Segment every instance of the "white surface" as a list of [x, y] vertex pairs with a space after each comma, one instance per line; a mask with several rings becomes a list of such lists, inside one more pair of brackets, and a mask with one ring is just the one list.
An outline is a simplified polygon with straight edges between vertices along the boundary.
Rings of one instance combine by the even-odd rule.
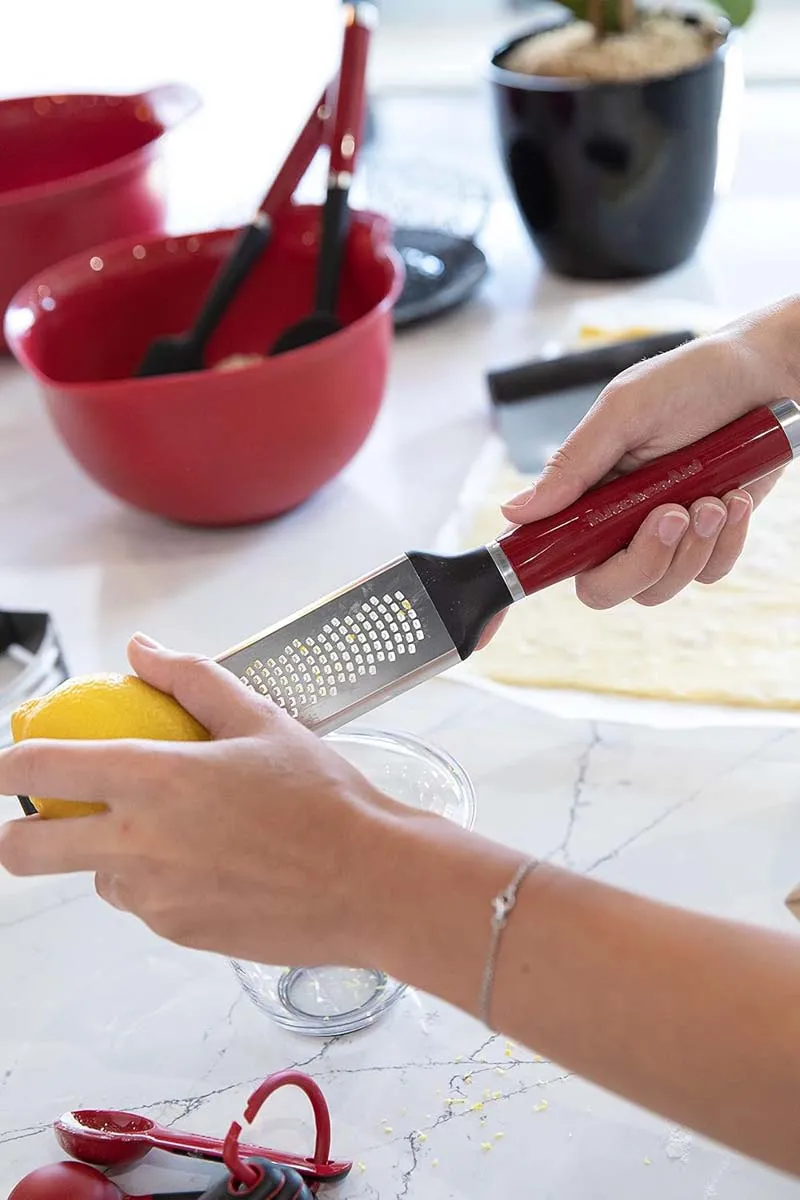
[[[94, 899], [87, 880], [17, 882], [0, 875], [0, 1195], [26, 1171], [59, 1155], [46, 1126], [60, 1111], [80, 1104], [132, 1107], [198, 1131], [224, 1132], [261, 1075], [294, 1062], [309, 1067], [330, 1096], [336, 1150], [365, 1164], [337, 1194], [350, 1200], [436, 1200], [517, 1194], [552, 1200], [789, 1200], [799, 1186], [708, 1145], [511, 1048], [433, 1001], [409, 994], [387, 1021], [356, 1039], [325, 1045], [297, 1041], [278, 1031], [241, 998], [225, 962], [171, 948]], [[6, 607], [44, 605], [56, 613], [73, 671], [123, 667], [125, 637], [138, 626], [175, 645], [214, 653], [407, 547], [432, 545], [488, 432], [482, 370], [492, 362], [514, 361], [560, 330], [577, 300], [620, 294], [620, 288], [582, 288], [541, 275], [510, 207], [500, 201], [485, 232], [494, 274], [472, 307], [397, 341], [388, 403], [368, 445], [344, 476], [300, 512], [270, 526], [222, 533], [176, 529], [122, 508], [84, 479], [52, 435], [32, 386], [12, 364], [0, 368], [0, 594]], [[699, 908], [789, 927], [781, 902], [800, 874], [800, 811], [795, 804], [800, 735], [784, 730], [663, 731], [556, 719], [481, 693], [438, 681], [385, 710], [371, 722], [424, 733], [463, 759], [478, 787], [479, 829], [640, 890]], [[795, 117], [773, 92], [749, 105], [739, 170], [732, 194], [719, 208], [698, 259], [682, 272], [631, 289], [633, 298], [674, 298], [740, 311], [794, 290], [800, 278]], [[278, 1098], [258, 1126], [264, 1139], [299, 1147], [309, 1144], [304, 1109], [294, 1099]], [[126, 1179], [134, 1190], [183, 1186], [193, 1180], [164, 1159]], [[474, 1103], [491, 1093], [483, 1111], [444, 1104], [460, 1092]], [[489, 1154], [479, 1146], [500, 1131], [507, 1135]], [[3, 816], [18, 811], [10, 800], [0, 805]]]

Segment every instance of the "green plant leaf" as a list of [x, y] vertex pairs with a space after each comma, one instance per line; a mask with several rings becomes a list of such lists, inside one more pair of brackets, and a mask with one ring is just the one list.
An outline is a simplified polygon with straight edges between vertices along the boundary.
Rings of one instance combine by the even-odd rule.
[[749, 20], [753, 13], [755, 8], [755, 0], [715, 0], [716, 5], [728, 18], [734, 26], [741, 27]]
[[[755, 0], [712, 0], [715, 5], [731, 22], [734, 26], [741, 27], [749, 20], [755, 10]], [[610, 33], [619, 29], [619, 9], [618, 0], [606, 0], [606, 28]], [[573, 13], [577, 19], [585, 21], [588, 17], [588, 7], [587, 0], [560, 0], [561, 4]], [[670, 8], [667, 3], [665, 7]]]
[[[620, 11], [619, 0], [605, 0], [604, 7], [604, 27], [608, 33], [618, 32], [620, 28]], [[588, 20], [588, 5], [587, 0], [558, 0], [562, 5], [573, 13], [578, 20]]]
[[586, 19], [588, 5], [586, 0], [560, 0], [562, 6], [571, 11], [577, 19], [582, 20]]

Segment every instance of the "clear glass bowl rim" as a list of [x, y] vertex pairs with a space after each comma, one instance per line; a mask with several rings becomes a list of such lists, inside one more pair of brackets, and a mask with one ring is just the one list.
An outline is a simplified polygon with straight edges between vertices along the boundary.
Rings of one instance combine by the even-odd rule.
[[323, 740], [335, 747], [336, 743], [358, 743], [372, 746], [383, 745], [394, 750], [398, 749], [408, 752], [418, 760], [433, 763], [454, 779], [458, 791], [464, 803], [466, 815], [462, 828], [470, 831], [474, 828], [477, 812], [476, 790], [470, 775], [458, 760], [448, 752], [428, 742], [423, 736], [402, 732], [391, 732], [370, 727], [360, 726], [334, 731], [324, 736]]

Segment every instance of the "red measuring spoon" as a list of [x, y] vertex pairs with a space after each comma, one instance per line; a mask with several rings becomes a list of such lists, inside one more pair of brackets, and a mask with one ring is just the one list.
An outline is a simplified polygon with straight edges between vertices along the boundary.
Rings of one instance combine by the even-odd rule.
[[74, 1162], [59, 1162], [38, 1168], [23, 1178], [10, 1193], [8, 1200], [95, 1200], [198, 1200], [206, 1193], [194, 1192], [162, 1193], [158, 1195], [133, 1197], [126, 1194], [114, 1183], [93, 1167]]
[[[223, 1140], [179, 1131], [160, 1126], [149, 1118], [132, 1113], [107, 1110], [79, 1110], [63, 1114], [54, 1124], [55, 1135], [61, 1148], [73, 1158], [98, 1166], [130, 1167], [142, 1159], [155, 1148], [178, 1155], [222, 1162]], [[241, 1146], [241, 1153], [246, 1157], [263, 1157], [281, 1166], [291, 1167], [306, 1178], [319, 1182], [331, 1182], [344, 1178], [350, 1171], [352, 1162], [329, 1160], [330, 1123], [326, 1106], [323, 1113], [314, 1112], [317, 1119], [317, 1140], [314, 1157], [303, 1157], [255, 1146]]]

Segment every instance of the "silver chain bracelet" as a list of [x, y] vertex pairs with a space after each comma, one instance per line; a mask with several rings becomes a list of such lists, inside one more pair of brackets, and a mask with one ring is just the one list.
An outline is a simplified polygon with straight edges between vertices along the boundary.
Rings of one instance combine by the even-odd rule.
[[512, 880], [506, 889], [492, 900], [491, 939], [482, 981], [479, 1010], [480, 1018], [487, 1027], [491, 1028], [490, 1011], [496, 966], [500, 940], [510, 915], [516, 904], [519, 889], [525, 879], [540, 863], [540, 859], [532, 858], [519, 866]]

